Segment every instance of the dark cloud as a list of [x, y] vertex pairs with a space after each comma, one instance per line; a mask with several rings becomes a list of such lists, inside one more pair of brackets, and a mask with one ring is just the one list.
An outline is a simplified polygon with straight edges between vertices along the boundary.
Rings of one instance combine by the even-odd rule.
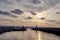
[[[28, 1], [26, 0], [26, 3], [25, 2], [25, 0], [24, 1], [24, 2], [20, 2], [22, 3], [24, 8], [25, 8], [25, 11], [31, 11], [38, 12], [42, 12], [47, 10], [51, 8], [56, 6], [60, 1], [60, 0], [53, 0], [55, 1], [51, 0], [30, 0]], [[36, 1], [37, 1], [37, 2], [36, 3]], [[31, 3], [31, 4], [30, 5], [30, 3]]]
[[56, 12], [56, 14], [60, 14], [60, 12]]
[[9, 15], [12, 17], [17, 18], [19, 16], [13, 15]]
[[32, 0], [31, 2], [35, 4], [37, 4], [42, 3], [38, 0]]
[[13, 15], [8, 12], [4, 11], [0, 11], [0, 14], [12, 17], [16, 18], [18, 16], [14, 15]]
[[49, 22], [53, 22], [57, 24], [60, 24], [60, 22], [59, 22], [55, 20], [46, 20]]
[[6, 3], [13, 4], [13, 3], [6, 0], [0, 0], [0, 2], [5, 2]]
[[14, 9], [16, 10], [12, 10], [11, 12], [17, 14], [23, 14], [24, 12], [23, 11], [19, 9]]
[[8, 19], [0, 19], [0, 21], [12, 21], [14, 20]]
[[56, 24], [60, 24], [60, 22], [56, 22]]
[[0, 14], [5, 15], [10, 15], [10, 13], [5, 11], [0, 11]]
[[17, 0], [15, 1], [20, 2], [22, 0]]
[[46, 20], [49, 22], [55, 22], [55, 20]]
[[45, 18], [43, 17], [39, 18], [42, 20], [45, 20]]
[[32, 16], [33, 15], [36, 15], [36, 13], [31, 11]]
[[29, 16], [30, 17], [24, 18], [27, 19], [33, 19], [33, 18]]
[[39, 18], [36, 19], [46, 20], [45, 19], [44, 17], [43, 17]]

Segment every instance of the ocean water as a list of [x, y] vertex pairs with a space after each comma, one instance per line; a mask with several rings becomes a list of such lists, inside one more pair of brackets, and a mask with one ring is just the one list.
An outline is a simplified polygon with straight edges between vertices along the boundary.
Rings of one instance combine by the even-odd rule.
[[37, 32], [29, 29], [28, 30], [24, 32], [20, 31], [17, 31], [13, 32], [15, 31], [9, 32], [5, 32], [7, 33], [0, 34], [0, 40], [60, 40], [60, 36], [59, 36], [52, 34], [39, 31], [37, 31]]

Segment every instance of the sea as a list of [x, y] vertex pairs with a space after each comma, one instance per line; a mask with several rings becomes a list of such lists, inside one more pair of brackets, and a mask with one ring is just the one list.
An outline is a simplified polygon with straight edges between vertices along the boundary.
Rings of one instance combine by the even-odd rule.
[[26, 30], [28, 31], [16, 31], [8, 32], [1, 34], [0, 35], [0, 40], [60, 40], [60, 36], [54, 35], [56, 34], [47, 33], [40, 31], [36, 31], [38, 32], [28, 29]]

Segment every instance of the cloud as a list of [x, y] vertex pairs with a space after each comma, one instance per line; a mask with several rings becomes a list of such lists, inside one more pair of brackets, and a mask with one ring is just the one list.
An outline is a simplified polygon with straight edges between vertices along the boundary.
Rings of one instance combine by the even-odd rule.
[[56, 24], [60, 24], [60, 22], [56, 22]]
[[12, 17], [16, 18], [18, 16], [13, 15], [8, 12], [4, 11], [0, 11], [0, 14]]
[[5, 11], [0, 11], [0, 14], [5, 15], [9, 15], [11, 14]]
[[[0, 4], [0, 9], [8, 10], [7, 11], [12, 9], [15, 9], [18, 8], [19, 9], [19, 8], [25, 11], [34, 11], [34, 12], [41, 12], [44, 11], [52, 7], [54, 7], [55, 5], [60, 2], [60, 0], [5, 0], [6, 1], [13, 3], [13, 4], [10, 5], [6, 5], [10, 3], [5, 2], [5, 3]], [[4, 0], [1, 0], [1, 1], [4, 1]], [[1, 2], [0, 2], [1, 3]], [[5, 4], [6, 3], [6, 4]], [[13, 11], [14, 11], [14, 10]]]
[[12, 17], [17, 18], [19, 16], [13, 15], [9, 15]]
[[33, 18], [29, 16], [30, 17], [24, 18], [27, 19], [33, 19]]
[[[21, 3], [25, 9], [25, 10], [34, 11], [34, 12], [41, 12], [50, 9], [52, 7], [56, 6], [60, 2], [60, 0], [54, 0], [54, 1], [53, 0], [31, 0], [29, 1], [29, 0], [27, 0]], [[33, 4], [35, 1], [37, 4]], [[40, 4], [38, 2], [40, 2]], [[30, 2], [30, 1], [32, 1]], [[32, 2], [32, 3], [31, 2]]]
[[56, 12], [56, 14], [60, 14], [60, 12]]
[[42, 20], [45, 20], [45, 18], [43, 17], [39, 18]]
[[20, 14], [18, 15], [25, 13], [23, 11], [19, 9], [14, 9], [16, 10], [12, 10], [11, 12], [16, 14]]
[[0, 0], [0, 2], [9, 3], [9, 4], [13, 4], [13, 3], [6, 0]]
[[55, 20], [46, 20], [49, 22], [53, 22], [57, 24], [60, 24], [60, 22]]
[[55, 22], [55, 20], [46, 20], [49, 22]]
[[36, 13], [31, 11], [32, 16], [33, 15], [36, 15]]
[[31, 0], [32, 3], [36, 4], [40, 4], [41, 2], [38, 0]]
[[44, 17], [43, 17], [39, 18], [36, 19], [46, 20], [45, 19]]
[[17, 0], [15, 1], [20, 2], [22, 0]]
[[7, 19], [0, 19], [0, 21], [13, 21], [15, 20]]

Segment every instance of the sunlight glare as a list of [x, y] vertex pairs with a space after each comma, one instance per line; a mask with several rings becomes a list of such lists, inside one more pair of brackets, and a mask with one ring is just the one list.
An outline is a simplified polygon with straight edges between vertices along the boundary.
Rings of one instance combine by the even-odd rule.
[[38, 19], [42, 18], [40, 17], [42, 16], [37, 16]]
[[39, 31], [38, 40], [41, 40], [41, 36]]

